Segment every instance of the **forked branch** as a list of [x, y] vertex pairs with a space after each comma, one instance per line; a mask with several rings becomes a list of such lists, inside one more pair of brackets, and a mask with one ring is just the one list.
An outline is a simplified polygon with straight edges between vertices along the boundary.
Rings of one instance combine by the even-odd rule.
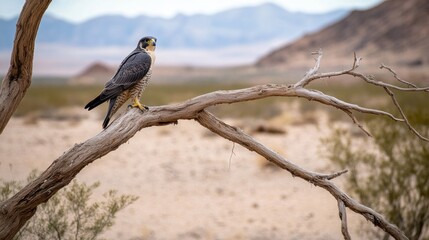
[[[359, 75], [355, 71], [359, 65], [360, 59], [355, 56], [352, 68], [343, 71], [326, 73], [317, 73], [322, 55], [319, 51], [315, 66], [304, 78], [294, 85], [280, 85], [270, 84], [235, 90], [210, 92], [177, 104], [152, 107], [144, 113], [135, 109], [131, 109], [114, 121], [109, 127], [90, 139], [74, 146], [53, 162], [40, 176], [9, 199], [0, 204], [0, 239], [7, 239], [13, 237], [16, 233], [34, 213], [38, 205], [49, 200], [58, 190], [65, 186], [88, 164], [116, 149], [131, 138], [139, 131], [144, 128], [174, 123], [182, 119], [195, 119], [203, 126], [225, 138], [242, 145], [248, 149], [256, 152], [289, 172], [293, 175], [301, 178], [308, 182], [326, 190], [340, 202], [356, 213], [360, 214], [392, 236], [397, 239], [408, 239], [401, 230], [389, 222], [380, 214], [351, 198], [329, 180], [344, 174], [347, 170], [325, 174], [308, 171], [292, 163], [233, 126], [229, 126], [204, 110], [209, 107], [220, 104], [229, 104], [277, 96], [282, 97], [298, 97], [316, 101], [339, 109], [347, 113], [358, 126], [365, 131], [352, 113], [357, 112], [385, 116], [395, 121], [404, 122], [409, 128], [411, 126], [402, 111], [400, 117], [396, 117], [391, 113], [373, 108], [368, 108], [347, 102], [315, 90], [304, 88], [311, 82], [322, 78], [353, 74]], [[376, 85], [390, 89], [390, 85], [378, 81]], [[415, 91], [426, 91], [426, 88], [419, 88], [411, 86]], [[428, 140], [415, 130], [413, 132], [422, 139]], [[392, 98], [396, 106], [400, 108], [395, 98]], [[342, 223], [343, 228], [347, 227], [346, 223]], [[398, 86], [397, 90], [402, 90]]]
[[386, 69], [393, 74], [394, 78], [400, 82], [409, 86], [412, 88], [418, 88], [417, 85], [414, 84], [404, 80], [400, 78], [394, 70], [387, 66], [383, 64], [381, 64], [380, 69]]
[[358, 112], [387, 116], [393, 120], [400, 122], [404, 122], [413, 133], [422, 140], [429, 141], [429, 138], [422, 135], [410, 124], [400, 105], [391, 89], [402, 91], [429, 92], [429, 87], [419, 87], [416, 85], [400, 78], [395, 71], [385, 65], [381, 65], [380, 69], [386, 69], [391, 72], [396, 80], [404, 84], [408, 85], [408, 87], [402, 87], [382, 81], [377, 81], [371, 76], [367, 76], [361, 73], [355, 71], [359, 66], [362, 59], [357, 57], [355, 52], [354, 55], [354, 59], [352, 67], [346, 70], [335, 72], [316, 74], [317, 71], [320, 66], [321, 54], [321, 50], [318, 51], [319, 57], [317, 58], [315, 66], [306, 74], [304, 78], [294, 85], [295, 88], [303, 88], [313, 81], [321, 79], [334, 77], [344, 75], [349, 75], [360, 78], [362, 80], [374, 86], [383, 88], [390, 97], [393, 103], [400, 113], [401, 117], [396, 117], [391, 113], [384, 111], [373, 109], [368, 109], [360, 107], [354, 104], [345, 102], [316, 90], [311, 90], [314, 94], [303, 91], [308, 95], [313, 95], [312, 99], [337, 108], [345, 112], [353, 121], [366, 135], [371, 136], [371, 134], [361, 125], [353, 114], [352, 110]]
[[[343, 171], [332, 174], [330, 178], [325, 176], [327, 175], [311, 172], [300, 167], [287, 160], [275, 152], [266, 147], [238, 129], [228, 125], [215, 117], [211, 114], [205, 111], [203, 111], [198, 114], [196, 120], [203, 126], [222, 137], [237, 143], [248, 149], [257, 153], [278, 166], [288, 171], [294, 176], [299, 177], [314, 185], [325, 189], [341, 203], [355, 212], [360, 214], [368, 220], [388, 233], [396, 239], [407, 239], [403, 232], [394, 225], [388, 222], [383, 216], [371, 209], [359, 203], [337, 187], [334, 183], [328, 180], [347, 172]], [[345, 209], [339, 208], [342, 224], [342, 229], [345, 239], [350, 239], [347, 229], [346, 220]], [[344, 235], [344, 231], [346, 231], [346, 235]]]

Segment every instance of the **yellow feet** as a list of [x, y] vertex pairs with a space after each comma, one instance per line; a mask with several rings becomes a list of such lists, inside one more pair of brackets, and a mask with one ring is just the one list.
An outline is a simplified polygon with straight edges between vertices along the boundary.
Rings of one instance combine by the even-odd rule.
[[147, 106], [143, 105], [140, 103], [138, 98], [136, 96], [133, 101], [133, 105], [132, 103], [131, 107], [137, 107], [141, 110], [144, 111], [150, 109]]

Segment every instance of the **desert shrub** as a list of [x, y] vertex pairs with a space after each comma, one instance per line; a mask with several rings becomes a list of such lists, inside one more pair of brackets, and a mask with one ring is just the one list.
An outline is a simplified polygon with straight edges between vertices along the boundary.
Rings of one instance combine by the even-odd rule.
[[[25, 225], [13, 239], [48, 239], [65, 240], [72, 239], [87, 240], [98, 239], [101, 233], [113, 226], [116, 214], [127, 206], [136, 201], [138, 197], [131, 195], [118, 195], [117, 190], [110, 190], [104, 194], [104, 200], [95, 202], [90, 201], [93, 191], [101, 185], [98, 182], [88, 185], [84, 183], [80, 183], [74, 180], [69, 185], [58, 192], [46, 203], [39, 205], [36, 213]], [[22, 188], [21, 182], [13, 181], [0, 181], [0, 201], [4, 201]], [[36, 173], [32, 172], [27, 179], [27, 183], [35, 178]]]
[[[338, 130], [331, 136], [323, 141], [327, 149], [327, 157], [338, 167], [350, 169], [346, 177], [346, 186], [349, 192], [356, 197], [364, 204], [380, 212], [391, 222], [397, 225], [411, 239], [429, 239], [429, 144], [419, 139], [401, 124], [389, 123], [383, 121], [369, 124], [370, 131], [374, 136], [373, 140], [352, 138], [346, 130]], [[367, 229], [368, 234], [379, 239], [389, 239], [388, 234], [372, 229]], [[421, 132], [429, 133], [427, 126], [420, 128]]]

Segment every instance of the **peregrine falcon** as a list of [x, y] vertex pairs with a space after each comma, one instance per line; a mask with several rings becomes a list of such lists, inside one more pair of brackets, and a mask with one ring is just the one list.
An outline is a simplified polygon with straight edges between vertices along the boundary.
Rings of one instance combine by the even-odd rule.
[[152, 69], [155, 59], [156, 38], [148, 36], [141, 39], [138, 43], [136, 49], [129, 54], [122, 62], [114, 76], [106, 83], [104, 88], [100, 95], [88, 103], [84, 108], [90, 110], [109, 100], [109, 105], [107, 114], [102, 125], [105, 130], [111, 118], [116, 112], [128, 99], [132, 99], [133, 102], [132, 107], [137, 107], [142, 110], [147, 109], [147, 107], [141, 104], [139, 100], [152, 75]]

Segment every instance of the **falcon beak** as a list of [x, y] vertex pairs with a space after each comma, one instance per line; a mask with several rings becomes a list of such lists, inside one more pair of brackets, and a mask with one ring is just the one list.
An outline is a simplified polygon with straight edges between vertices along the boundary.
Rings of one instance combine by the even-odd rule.
[[155, 47], [156, 45], [156, 39], [151, 39], [151, 45]]

